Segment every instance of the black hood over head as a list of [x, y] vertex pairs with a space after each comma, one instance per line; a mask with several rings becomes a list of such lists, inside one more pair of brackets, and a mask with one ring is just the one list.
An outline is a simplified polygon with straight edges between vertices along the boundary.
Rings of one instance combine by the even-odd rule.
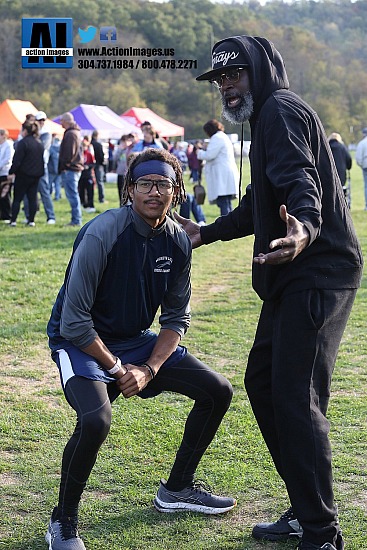
[[261, 37], [244, 36], [234, 36], [226, 38], [216, 43], [213, 47], [213, 51], [223, 42], [228, 41], [232, 41], [236, 43], [243, 55], [247, 60], [251, 92], [253, 96], [254, 104], [254, 118], [271, 93], [279, 89], [289, 89], [289, 84], [283, 59], [272, 43], [265, 38]]

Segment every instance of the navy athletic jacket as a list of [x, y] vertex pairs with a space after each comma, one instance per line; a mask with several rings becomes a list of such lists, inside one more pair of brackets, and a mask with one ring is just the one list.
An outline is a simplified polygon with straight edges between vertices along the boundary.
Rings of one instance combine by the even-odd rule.
[[98, 334], [106, 345], [137, 337], [151, 326], [157, 312], [161, 308], [159, 320], [161, 327], [175, 331], [182, 337], [188, 328], [190, 321], [189, 301], [191, 293], [190, 275], [191, 263], [191, 243], [185, 232], [168, 216], [160, 227], [152, 229], [129, 205], [121, 208], [109, 210], [93, 219], [81, 229], [76, 239], [63, 284], [55, 302], [47, 329], [51, 349], [55, 350], [66, 345], [68, 340], [81, 349], [90, 345]]

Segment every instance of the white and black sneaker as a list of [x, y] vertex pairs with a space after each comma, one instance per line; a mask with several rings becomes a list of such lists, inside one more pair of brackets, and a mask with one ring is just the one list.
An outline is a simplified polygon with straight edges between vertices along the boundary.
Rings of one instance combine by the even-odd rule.
[[190, 486], [180, 491], [169, 491], [166, 486], [166, 481], [162, 479], [160, 485], [158, 492], [153, 502], [156, 509], [160, 512], [170, 513], [187, 511], [204, 513], [205, 514], [219, 514], [224, 513], [234, 508], [237, 504], [236, 500], [230, 497], [223, 497], [212, 494], [210, 490], [201, 482], [195, 482]]
[[252, 535], [255, 539], [272, 541], [285, 540], [294, 537], [302, 537], [303, 530], [293, 512], [292, 508], [289, 508], [276, 522], [270, 523], [259, 523], [254, 526], [252, 533]]
[[335, 545], [329, 542], [324, 543], [322, 546], [315, 544], [307, 542], [308, 541], [301, 540], [296, 550], [344, 550], [344, 542], [341, 529], [337, 535]]
[[303, 542], [304, 543], [300, 543], [296, 550], [337, 550], [334, 546], [334, 545], [328, 542], [324, 544], [321, 546], [310, 543], [307, 543]]
[[82, 540], [79, 536], [77, 529], [77, 517], [57, 517], [57, 507], [55, 507], [50, 520], [48, 530], [45, 536], [45, 540], [49, 546], [49, 550], [87, 550]]

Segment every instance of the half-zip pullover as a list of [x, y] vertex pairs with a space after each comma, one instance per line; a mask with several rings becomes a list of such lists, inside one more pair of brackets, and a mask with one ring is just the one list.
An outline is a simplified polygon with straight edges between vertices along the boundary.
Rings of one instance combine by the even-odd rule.
[[176, 331], [182, 337], [188, 328], [190, 321], [189, 301], [191, 293], [190, 275], [191, 255], [191, 245], [189, 239], [177, 223], [169, 218], [154, 230], [129, 205], [121, 208], [110, 210], [95, 218], [81, 229], [76, 239], [63, 284], [56, 299], [48, 326], [48, 333], [51, 349], [56, 349], [68, 340], [81, 349], [90, 345], [98, 335], [107, 345], [119, 341], [132, 339], [149, 329], [160, 306], [161, 308], [159, 320], [161, 327]]

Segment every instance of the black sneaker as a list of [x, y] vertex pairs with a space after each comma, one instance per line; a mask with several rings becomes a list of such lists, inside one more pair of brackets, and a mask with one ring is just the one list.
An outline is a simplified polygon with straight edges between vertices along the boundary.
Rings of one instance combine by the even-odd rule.
[[306, 542], [302, 542], [298, 545], [297, 549], [300, 550], [337, 550], [334, 545], [330, 543], [326, 543], [321, 546]]
[[300, 541], [300, 542], [297, 548], [299, 550], [344, 550], [344, 541], [342, 535], [342, 531], [340, 530], [337, 536], [335, 546], [331, 543], [328, 542], [323, 544], [322, 546], [317, 545], [310, 543], [306, 541]]
[[289, 508], [275, 523], [257, 523], [253, 529], [252, 535], [255, 539], [272, 541], [285, 540], [291, 537], [302, 537], [303, 530], [293, 512], [292, 508]]
[[219, 514], [224, 513], [234, 508], [237, 504], [236, 500], [230, 497], [223, 497], [212, 494], [201, 482], [196, 482], [191, 486], [177, 492], [169, 491], [166, 487], [166, 481], [162, 480], [157, 494], [153, 502], [156, 509], [160, 512], [167, 512], [169, 513], [186, 511], [199, 512], [207, 514]]
[[49, 550], [86, 550], [85, 546], [77, 531], [77, 517], [65, 517], [57, 518], [57, 509], [55, 506], [50, 520], [48, 530], [45, 536], [46, 543], [49, 545]]

